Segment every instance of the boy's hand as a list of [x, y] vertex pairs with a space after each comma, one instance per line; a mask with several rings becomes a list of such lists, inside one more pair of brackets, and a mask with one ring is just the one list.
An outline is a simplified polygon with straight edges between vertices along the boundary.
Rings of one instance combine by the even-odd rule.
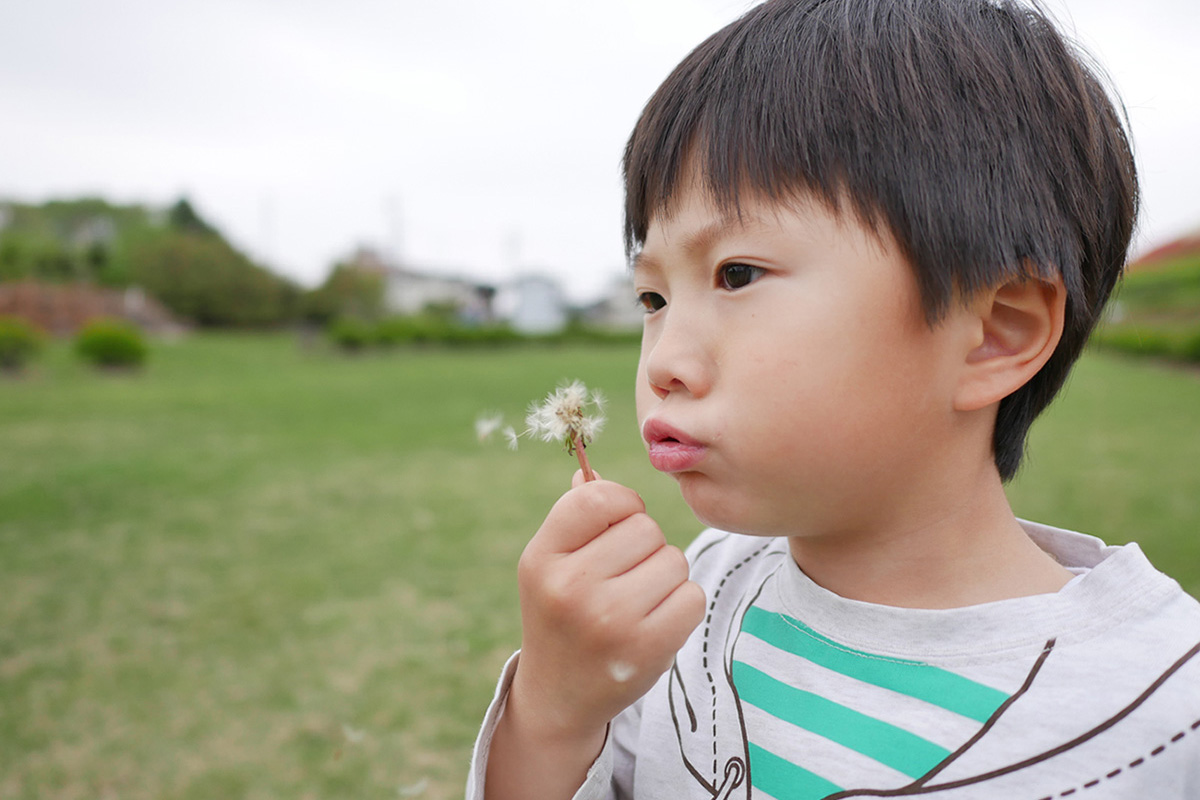
[[560, 498], [524, 551], [518, 569], [523, 629], [522, 650], [510, 696], [525, 724], [535, 723], [544, 735], [571, 738], [603, 736], [604, 727], [616, 715], [643, 695], [671, 664], [675, 654], [705, 614], [705, 593], [688, 579], [688, 565], [682, 551], [667, 544], [659, 526], [645, 512], [644, 502], [633, 490], [603, 479], [585, 483], [577, 472], [572, 489]]
[[518, 570], [523, 630], [522, 649], [507, 701], [491, 742], [485, 787], [486, 800], [569, 799], [580, 786], [603, 745], [608, 721], [643, 695], [672, 662], [674, 655], [703, 617], [706, 603], [702, 589], [688, 580], [688, 566], [682, 552], [668, 544], [635, 491], [603, 479], [585, 483], [577, 471], [572, 489], [561, 497], [525, 549]]

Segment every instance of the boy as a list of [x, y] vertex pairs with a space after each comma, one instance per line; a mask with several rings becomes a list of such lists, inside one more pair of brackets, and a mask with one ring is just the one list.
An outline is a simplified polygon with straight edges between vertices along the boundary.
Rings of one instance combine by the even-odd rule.
[[650, 100], [626, 147], [626, 238], [646, 319], [636, 387], [639, 420], [653, 466], [674, 476], [705, 531], [684, 556], [670, 547], [634, 492], [615, 483], [580, 479], [552, 509], [520, 560], [523, 650], [507, 667], [478, 743], [467, 795], [488, 798], [816, 798], [927, 795], [948, 798], [1200, 798], [1200, 606], [1149, 565], [1135, 545], [1108, 547], [1092, 537], [1016, 520], [1001, 489], [1018, 467], [1028, 426], [1061, 386], [1122, 269], [1136, 207], [1135, 169], [1121, 121], [1100, 84], [1041, 14], [1005, 0], [769, 0], [719, 32], [690, 54]]

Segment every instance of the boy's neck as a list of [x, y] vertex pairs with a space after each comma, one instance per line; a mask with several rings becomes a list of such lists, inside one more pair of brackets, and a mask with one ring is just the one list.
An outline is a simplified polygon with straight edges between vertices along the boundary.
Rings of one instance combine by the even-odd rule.
[[1058, 591], [1074, 576], [1029, 539], [1012, 512], [997, 475], [995, 481], [985, 476], [975, 491], [957, 495], [964, 500], [957, 505], [869, 531], [845, 531], [826, 536], [797, 536], [789, 538], [792, 557], [808, 577], [822, 587], [848, 599], [899, 607], [940, 609], [961, 607]]

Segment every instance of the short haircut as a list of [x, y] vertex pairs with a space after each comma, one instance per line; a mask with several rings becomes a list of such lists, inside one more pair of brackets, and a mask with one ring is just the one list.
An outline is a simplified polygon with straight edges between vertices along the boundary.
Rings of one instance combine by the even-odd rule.
[[1067, 293], [1064, 333], [1050, 360], [1030, 381], [1000, 403], [993, 444], [996, 465], [1005, 482], [1013, 477], [1022, 461], [1028, 427], [1059, 391], [1123, 269], [1138, 204], [1136, 172], [1120, 103], [1108, 95], [1099, 68], [1060, 35], [1044, 12], [1010, 0], [768, 0], [709, 38], [684, 59], [651, 97], [624, 151], [626, 251], [631, 258], [642, 248], [652, 217], [667, 212], [692, 167], [699, 171], [714, 202], [732, 214], [742, 193], [783, 202], [812, 195], [840, 214], [848, 210], [874, 230], [886, 227], [915, 272], [927, 321], [936, 326], [951, 304], [1013, 279], [1061, 276]]

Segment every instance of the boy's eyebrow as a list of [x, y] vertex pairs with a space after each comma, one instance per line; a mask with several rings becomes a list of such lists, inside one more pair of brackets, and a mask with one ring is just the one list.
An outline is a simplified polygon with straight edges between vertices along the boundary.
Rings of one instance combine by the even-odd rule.
[[688, 236], [682, 244], [682, 249], [688, 256], [693, 258], [708, 251], [717, 240], [733, 228], [746, 228], [758, 222], [757, 218], [725, 216], [714, 220]]
[[[715, 241], [732, 229], [739, 229], [743, 230], [757, 226], [760, 227], [766, 224], [762, 219], [756, 216], [737, 216], [732, 215], [721, 217], [710, 222], [686, 237], [680, 247], [688, 257], [694, 258], [710, 249]], [[635, 274], [640, 271], [660, 269], [662, 264], [651, 255], [647, 255], [644, 251], [639, 251], [633, 260], [632, 270]]]
[[633, 258], [631, 266], [631, 274], [635, 276], [648, 271], [658, 271], [661, 267], [660, 262], [652, 256], [646, 255], [644, 251], [639, 251]]

